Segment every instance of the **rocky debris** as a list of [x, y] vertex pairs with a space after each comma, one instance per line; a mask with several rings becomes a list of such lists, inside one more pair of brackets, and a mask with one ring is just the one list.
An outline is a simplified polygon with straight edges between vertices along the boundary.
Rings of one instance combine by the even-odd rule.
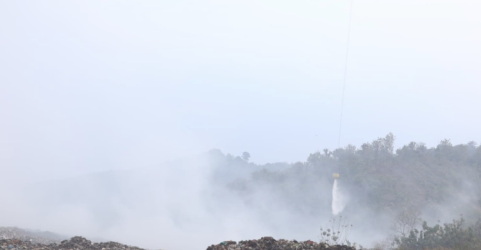
[[60, 236], [49, 232], [45, 232], [35, 231], [26, 230], [14, 227], [0, 227], [0, 239], [14, 239], [22, 241], [28, 241], [35, 244], [37, 243], [46, 245], [55, 243], [59, 243], [66, 238]]
[[119, 249], [128, 250], [142, 250], [141, 248], [124, 245], [116, 242], [111, 242], [93, 243], [93, 244], [88, 240], [82, 237], [77, 236], [75, 237], [74, 237], [69, 240], [62, 241], [58, 247], [56, 248], [51, 248], [54, 249], [61, 249], [65, 250], [70, 249], [75, 249], [96, 250], [115, 250]]
[[355, 248], [343, 245], [332, 245], [332, 246], [322, 243], [318, 243], [310, 240], [301, 242], [294, 240], [290, 241], [282, 239], [276, 240], [272, 237], [263, 237], [258, 240], [253, 240], [241, 241], [238, 243], [234, 241], [224, 241], [217, 245], [212, 245], [206, 248], [209, 250], [356, 250]]
[[77, 236], [72, 238], [69, 240], [65, 240], [59, 243], [53, 243], [48, 245], [39, 243], [33, 243], [30, 241], [24, 241], [17, 239], [0, 239], [0, 249], [17, 250], [21, 250], [25, 249], [32, 250], [144, 250], [140, 248], [124, 245], [116, 242], [112, 242], [94, 243], [82, 237]]

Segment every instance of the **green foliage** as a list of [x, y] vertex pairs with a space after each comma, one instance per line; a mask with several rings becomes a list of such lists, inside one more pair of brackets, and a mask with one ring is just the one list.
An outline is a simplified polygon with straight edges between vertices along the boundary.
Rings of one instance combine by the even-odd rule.
[[[420, 211], [424, 208], [437, 205], [456, 204], [456, 208], [449, 208], [458, 213], [464, 213], [467, 219], [481, 218], [481, 147], [474, 142], [464, 144], [454, 145], [448, 140], [443, 140], [434, 147], [427, 147], [424, 143], [412, 142], [398, 148], [394, 148], [395, 138], [392, 133], [368, 143], [364, 143], [359, 147], [351, 145], [333, 150], [326, 149], [310, 154], [304, 162], [256, 165], [257, 169], [250, 177], [232, 183], [229, 187], [232, 192], [239, 194], [238, 198], [264, 210], [272, 207], [281, 206], [294, 214], [319, 215], [319, 207], [330, 207], [332, 187], [332, 173], [339, 173], [342, 187], [351, 197], [345, 212], [357, 213], [357, 209], [369, 210], [373, 214], [380, 213], [397, 215], [409, 210]], [[243, 169], [256, 164], [247, 162], [238, 157], [228, 156], [225, 165], [233, 166], [237, 164]], [[413, 225], [419, 226], [414, 218], [405, 217], [410, 220], [407, 227], [401, 226], [400, 231], [410, 230]], [[268, 199], [256, 200], [256, 192], [264, 191]], [[283, 170], [275, 170], [274, 164]]]
[[463, 218], [455, 220], [451, 223], [447, 223], [442, 226], [438, 224], [434, 226], [428, 226], [426, 222], [423, 222], [422, 229], [418, 230], [416, 229], [411, 231], [409, 235], [396, 238], [395, 242], [398, 250], [414, 250], [437, 249], [469, 250], [477, 250], [481, 249], [481, 222], [478, 221], [477, 223], [471, 226], [466, 226]]
[[248, 152], [243, 152], [242, 157], [241, 157], [244, 161], [248, 162], [251, 156]]
[[[394, 143], [395, 137], [390, 133], [386, 137], [375, 140], [371, 143], [364, 143], [359, 149], [352, 145], [332, 151], [326, 150], [322, 153], [318, 152], [310, 155], [305, 165], [312, 167], [312, 174], [320, 176], [329, 176], [334, 172], [339, 172], [343, 183], [352, 193], [356, 193], [359, 204], [377, 211], [385, 210], [394, 211], [412, 207], [421, 208], [431, 204], [441, 204], [456, 196], [457, 191], [462, 190], [464, 182], [481, 183], [481, 148], [473, 142], [453, 146], [449, 140], [443, 140], [435, 147], [429, 148], [423, 143], [412, 142], [394, 151]], [[481, 194], [481, 185], [475, 183], [473, 193]], [[481, 213], [474, 211], [479, 217]]]

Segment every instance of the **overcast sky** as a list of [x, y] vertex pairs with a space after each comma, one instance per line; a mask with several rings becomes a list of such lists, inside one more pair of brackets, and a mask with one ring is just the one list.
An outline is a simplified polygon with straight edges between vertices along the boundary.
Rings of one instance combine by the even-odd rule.
[[[313, 151], [337, 148], [349, 17], [349, 0], [283, 1], [8, 1], [0, 1], [0, 167], [2, 175], [22, 179], [51, 177], [56, 178], [95, 171], [156, 165], [164, 161], [201, 153], [214, 148], [236, 155], [249, 151], [255, 163], [304, 161]], [[352, 144], [356, 146], [391, 132], [397, 137], [396, 148], [411, 141], [421, 141], [433, 146], [446, 137], [454, 143], [481, 142], [481, 69], [480, 1], [355, 0], [353, 6], [341, 146]]]

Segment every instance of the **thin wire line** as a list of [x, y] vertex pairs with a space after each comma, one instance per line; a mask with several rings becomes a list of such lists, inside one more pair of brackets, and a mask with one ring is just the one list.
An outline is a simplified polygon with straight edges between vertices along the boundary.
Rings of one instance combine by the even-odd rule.
[[338, 149], [340, 146], [341, 137], [342, 125], [343, 114], [344, 104], [345, 88], [346, 84], [347, 70], [348, 60], [349, 50], [350, 32], [351, 26], [352, 12], [353, 0], [351, 0], [350, 3], [349, 17], [348, 28], [347, 44], [346, 51], [345, 65], [344, 72], [343, 87], [342, 94], [341, 111], [339, 127], [338, 145]]

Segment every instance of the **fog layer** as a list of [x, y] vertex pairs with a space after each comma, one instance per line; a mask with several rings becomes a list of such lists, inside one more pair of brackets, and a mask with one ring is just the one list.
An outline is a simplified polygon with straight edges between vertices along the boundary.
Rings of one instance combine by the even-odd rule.
[[[352, 234], [354, 240], [383, 238], [401, 208], [432, 216], [427, 220], [448, 219], [461, 212], [475, 218], [479, 192], [477, 145], [468, 141], [481, 141], [479, 129], [481, 42], [478, 30], [481, 25], [481, 2], [457, 0], [447, 1], [354, 1], [341, 142], [338, 146], [339, 123], [346, 54], [349, 1], [219, 1], [197, 2], [180, 0], [175, 2], [59, 1], [30, 2], [0, 1], [0, 224], [53, 231], [63, 234], [96, 236], [142, 246], [172, 249], [191, 249], [229, 239], [237, 240], [267, 236], [316, 240], [320, 226], [331, 217], [333, 172], [340, 172], [339, 189], [345, 190], [350, 199], [343, 212], [363, 234]], [[366, 143], [391, 131], [398, 137], [395, 149], [390, 136]], [[249, 160], [226, 155], [241, 155], [246, 150], [253, 156]]]

